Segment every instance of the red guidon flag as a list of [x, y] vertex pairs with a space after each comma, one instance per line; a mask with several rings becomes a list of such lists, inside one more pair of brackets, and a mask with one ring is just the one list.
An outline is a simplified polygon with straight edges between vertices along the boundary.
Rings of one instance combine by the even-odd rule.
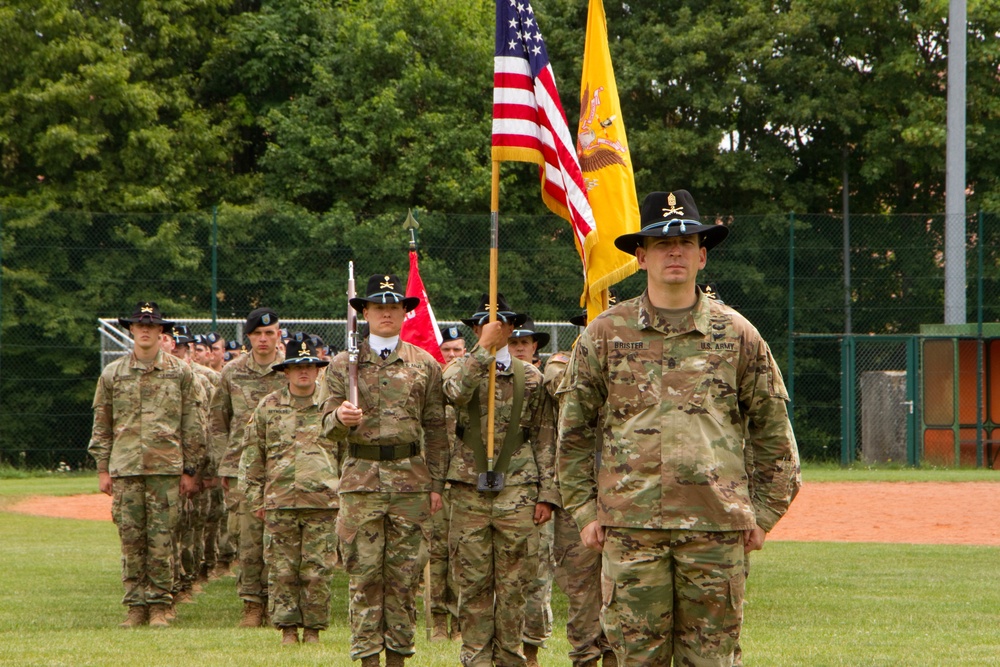
[[543, 39], [529, 0], [496, 0], [496, 34], [494, 68], [494, 96], [492, 138], [492, 158], [497, 161], [525, 161], [539, 164], [543, 200], [550, 210], [569, 222], [574, 232], [575, 245], [583, 260], [587, 237], [597, 229], [576, 151], [576, 143], [568, 127]]
[[404, 341], [412, 344], [425, 350], [443, 365], [444, 359], [440, 351], [441, 335], [419, 272], [417, 251], [409, 251], [410, 264], [405, 296], [420, 298], [420, 303], [415, 309], [407, 313], [401, 328], [400, 338]]

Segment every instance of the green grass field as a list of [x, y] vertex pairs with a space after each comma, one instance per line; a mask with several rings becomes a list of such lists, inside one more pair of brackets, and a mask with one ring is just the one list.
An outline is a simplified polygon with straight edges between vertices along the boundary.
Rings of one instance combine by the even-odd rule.
[[[753, 557], [743, 641], [748, 666], [1000, 665], [1000, 548], [974, 547], [774, 542]], [[29, 494], [64, 495], [91, 492], [97, 487], [94, 476], [49, 476], [0, 480], [0, 542], [4, 561], [0, 573], [0, 665], [278, 665], [349, 666], [346, 579], [341, 573], [334, 581], [333, 625], [319, 646], [280, 647], [276, 629], [235, 630], [240, 608], [232, 578], [211, 583], [195, 605], [182, 605], [171, 629], [124, 631], [116, 627], [122, 616], [117, 536], [112, 523], [30, 517], [2, 512], [3, 505]], [[545, 667], [569, 665], [565, 635], [565, 600], [557, 591], [554, 602], [556, 633], [542, 657]], [[412, 666], [457, 665], [458, 647], [454, 643], [426, 643], [421, 632]], [[925, 471], [915, 481], [952, 481], [950, 471]], [[843, 479], [879, 477], [878, 471], [841, 471]], [[806, 469], [806, 480], [829, 479], [835, 471]], [[882, 480], [910, 471], [883, 471]], [[981, 479], [968, 470], [969, 479]]]

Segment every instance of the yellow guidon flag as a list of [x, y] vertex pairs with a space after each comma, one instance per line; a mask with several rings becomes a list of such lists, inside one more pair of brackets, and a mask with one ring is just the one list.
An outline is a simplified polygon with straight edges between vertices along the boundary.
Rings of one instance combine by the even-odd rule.
[[609, 287], [638, 271], [636, 258], [623, 253], [614, 246], [614, 239], [620, 235], [640, 231], [640, 218], [631, 159], [608, 44], [606, 17], [602, 0], [590, 0], [589, 5], [581, 90], [581, 108], [577, 140], [577, 151], [596, 225], [596, 232], [585, 238], [584, 256], [587, 280], [580, 304], [587, 306], [589, 322], [606, 309]]

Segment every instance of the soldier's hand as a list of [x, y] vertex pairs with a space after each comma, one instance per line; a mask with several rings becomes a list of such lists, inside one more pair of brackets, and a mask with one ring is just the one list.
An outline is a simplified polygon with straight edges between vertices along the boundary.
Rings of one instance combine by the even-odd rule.
[[348, 401], [344, 401], [336, 410], [337, 419], [345, 426], [352, 427], [360, 425], [363, 414], [361, 409]]
[[482, 325], [479, 341], [480, 346], [488, 350], [495, 350], [503, 347], [512, 333], [514, 328], [513, 325], [507, 324], [499, 320]]
[[107, 472], [99, 472], [98, 476], [99, 482], [99, 491], [104, 494], [111, 496], [112, 494], [112, 482], [110, 474]]
[[535, 525], [542, 525], [551, 519], [553, 508], [552, 504], [544, 502], [538, 502], [535, 506], [533, 521]]
[[180, 494], [185, 497], [190, 497], [196, 494], [198, 490], [198, 483], [195, 477], [190, 475], [182, 474], [180, 480]]
[[211, 489], [216, 487], [219, 483], [219, 478], [215, 477], [207, 477], [202, 480], [203, 489]]
[[255, 511], [254, 513], [257, 518], [261, 520], [264, 520], [265, 516], [265, 512], [264, 507], [260, 509]]
[[603, 551], [605, 539], [605, 532], [602, 526], [595, 520], [585, 526], [581, 532], [581, 540], [585, 547], [599, 552]]
[[752, 529], [744, 531], [744, 552], [747, 553], [753, 551], [762, 549], [766, 536], [766, 532], [758, 526], [756, 526]]
[[430, 492], [430, 505], [431, 513], [434, 514], [443, 508], [443, 500], [441, 494], [434, 492]]

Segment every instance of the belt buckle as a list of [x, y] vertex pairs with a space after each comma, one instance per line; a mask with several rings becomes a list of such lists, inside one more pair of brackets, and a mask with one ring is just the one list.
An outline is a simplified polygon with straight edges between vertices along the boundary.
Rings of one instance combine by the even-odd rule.
[[479, 473], [477, 484], [477, 490], [483, 492], [499, 492], [505, 487], [505, 477], [504, 473], [493, 471]]

